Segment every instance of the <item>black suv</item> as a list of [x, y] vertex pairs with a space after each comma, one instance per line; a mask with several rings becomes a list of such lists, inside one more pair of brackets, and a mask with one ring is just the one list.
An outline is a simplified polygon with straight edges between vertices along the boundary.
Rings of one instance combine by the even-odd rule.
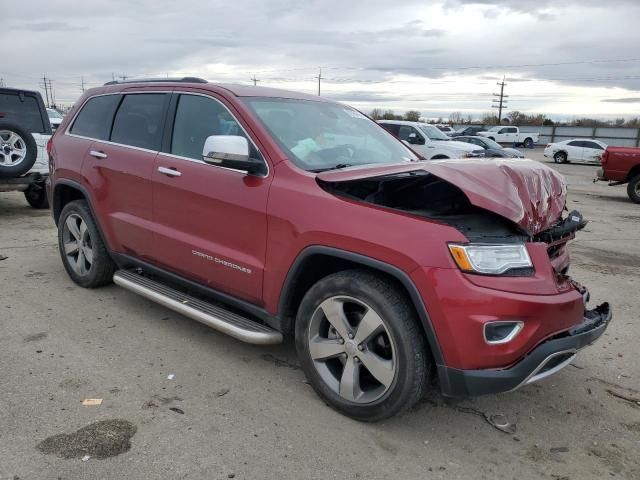
[[49, 173], [46, 146], [52, 134], [51, 126], [42, 97], [38, 92], [9, 88], [0, 88], [0, 192], [13, 191], [23, 191], [28, 202], [33, 208], [45, 208], [49, 206], [45, 189], [45, 183]]

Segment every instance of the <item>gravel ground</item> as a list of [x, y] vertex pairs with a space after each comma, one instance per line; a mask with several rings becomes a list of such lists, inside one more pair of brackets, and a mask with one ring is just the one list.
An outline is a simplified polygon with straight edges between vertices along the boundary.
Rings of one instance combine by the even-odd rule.
[[[577, 165], [555, 166], [569, 179], [569, 209], [580, 209], [591, 222], [573, 244], [573, 276], [591, 289], [593, 303], [609, 300], [614, 307], [614, 322], [597, 344], [579, 354], [574, 364], [557, 375], [516, 392], [447, 404], [435, 393], [405, 415], [377, 424], [361, 424], [335, 413], [314, 394], [298, 366], [292, 345], [260, 347], [243, 344], [114, 286], [88, 291], [74, 285], [64, 271], [56, 248], [56, 233], [49, 212], [30, 210], [21, 194], [0, 194], [0, 255], [8, 256], [0, 265], [0, 479], [97, 479], [107, 478], [156, 479], [301, 479], [356, 478], [565, 479], [640, 478], [640, 405], [631, 400], [640, 398], [640, 368], [636, 353], [640, 329], [637, 279], [640, 272], [640, 206], [629, 202], [624, 188], [591, 183], [596, 167]], [[499, 414], [516, 427], [514, 432], [499, 431], [486, 419]], [[103, 398], [101, 406], [82, 406], [85, 398]], [[532, 157], [543, 161], [540, 151], [531, 151]]]

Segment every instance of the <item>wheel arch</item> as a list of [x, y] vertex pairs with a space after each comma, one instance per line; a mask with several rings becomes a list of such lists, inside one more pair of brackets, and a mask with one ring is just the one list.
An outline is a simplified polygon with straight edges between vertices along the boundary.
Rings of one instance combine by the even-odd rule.
[[627, 175], [626, 181], [629, 182], [637, 176], [640, 175], [640, 164], [638, 164], [633, 167], [632, 167]]
[[436, 366], [445, 364], [435, 331], [423, 301], [415, 285], [409, 276], [405, 272], [394, 266], [376, 259], [352, 252], [324, 246], [310, 246], [300, 252], [287, 274], [280, 297], [278, 307], [278, 316], [283, 323], [283, 331], [292, 332], [298, 307], [303, 297], [312, 285], [326, 276], [339, 271], [357, 268], [363, 268], [386, 275], [395, 280], [408, 296], [421, 322], [422, 329], [430, 348], [430, 352]]
[[52, 202], [51, 207], [54, 220], [57, 227], [63, 208], [69, 203], [76, 200], [82, 200], [86, 201], [102, 241], [110, 254], [111, 250], [105, 236], [98, 217], [95, 213], [89, 193], [81, 184], [71, 180], [64, 179], [56, 182], [52, 189]]

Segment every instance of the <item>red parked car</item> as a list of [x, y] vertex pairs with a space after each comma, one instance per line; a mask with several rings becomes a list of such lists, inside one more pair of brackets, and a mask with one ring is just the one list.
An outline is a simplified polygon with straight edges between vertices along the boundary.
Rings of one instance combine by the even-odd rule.
[[636, 203], [640, 203], [640, 148], [620, 147], [613, 147], [609, 146], [605, 151], [601, 158], [601, 163], [602, 167], [598, 170], [596, 180], [609, 181], [611, 186], [616, 185], [627, 184], [627, 192], [630, 199]]
[[92, 288], [113, 282], [244, 341], [263, 344], [294, 338], [301, 365], [315, 391], [340, 412], [361, 420], [380, 420], [414, 405], [435, 380], [444, 395], [455, 397], [509, 391], [551, 375], [570, 363], [578, 350], [600, 338], [612, 317], [608, 303], [587, 311], [588, 291], [570, 278], [567, 244], [586, 223], [577, 211], [563, 218], [567, 190], [562, 176], [540, 163], [521, 159], [420, 161], [413, 152], [370, 119], [350, 107], [313, 96], [265, 88], [211, 84], [196, 78], [182, 80], [111, 83], [85, 93], [57, 130], [50, 145], [51, 197], [62, 261], [70, 277], [80, 286]]

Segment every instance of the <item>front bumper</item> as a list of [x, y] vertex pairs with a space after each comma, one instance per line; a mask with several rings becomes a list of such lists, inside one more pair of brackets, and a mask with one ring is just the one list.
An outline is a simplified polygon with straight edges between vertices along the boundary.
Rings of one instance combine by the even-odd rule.
[[562, 333], [544, 341], [517, 363], [509, 368], [497, 370], [464, 370], [438, 365], [438, 374], [443, 395], [451, 397], [466, 397], [511, 391], [550, 376], [570, 364], [578, 351], [598, 339], [605, 331], [612, 317], [611, 308], [607, 302], [591, 310], [585, 311], [583, 322]]

